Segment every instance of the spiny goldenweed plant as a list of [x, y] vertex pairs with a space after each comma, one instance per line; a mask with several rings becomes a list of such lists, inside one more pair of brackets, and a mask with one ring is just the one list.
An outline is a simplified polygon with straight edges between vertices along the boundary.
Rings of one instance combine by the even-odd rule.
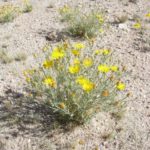
[[81, 124], [85, 122], [91, 118], [94, 114], [100, 111], [109, 111], [114, 113], [119, 111], [123, 108], [124, 104], [124, 99], [130, 95], [121, 96], [126, 87], [125, 83], [120, 79], [126, 71], [125, 67], [121, 66], [121, 67], [114, 63], [112, 57], [112, 52], [108, 49], [100, 49], [94, 50], [92, 44], [86, 45], [82, 43], [76, 43], [72, 44], [68, 42], [65, 42], [60, 44], [55, 47], [49, 46], [44, 46], [43, 51], [45, 57], [40, 64], [38, 68], [34, 69], [25, 70], [24, 75], [28, 84], [31, 85], [31, 89], [35, 92], [39, 99], [40, 97], [40, 102], [43, 102], [49, 106], [54, 112], [58, 112], [60, 115], [62, 120], [75, 122]]
[[24, 5], [23, 12], [26, 13], [31, 12], [33, 8], [29, 0], [23, 0]]
[[18, 7], [16, 7], [11, 4], [6, 4], [8, 5], [4, 5], [0, 6], [0, 23], [3, 23], [13, 21], [16, 16], [18, 15], [20, 11]]
[[102, 26], [104, 23], [104, 18], [103, 14], [96, 10], [93, 10], [88, 13], [88, 12], [82, 10], [81, 11], [79, 7], [73, 8], [70, 7], [66, 5], [64, 7], [59, 10], [61, 17], [61, 19], [63, 22], [67, 22], [68, 26], [66, 30], [67, 30], [67, 32], [73, 36], [82, 37], [86, 37], [91, 38], [97, 35], [98, 32], [102, 32]]

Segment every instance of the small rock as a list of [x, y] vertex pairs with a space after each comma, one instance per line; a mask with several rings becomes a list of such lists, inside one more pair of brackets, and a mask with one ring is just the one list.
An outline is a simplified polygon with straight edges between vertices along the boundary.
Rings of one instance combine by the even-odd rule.
[[118, 27], [123, 30], [129, 31], [129, 29], [127, 25], [128, 24], [119, 24]]
[[63, 41], [66, 39], [66, 35], [62, 32], [56, 31], [55, 30], [50, 32], [46, 35], [46, 40], [50, 41], [54, 41], [58, 42]]

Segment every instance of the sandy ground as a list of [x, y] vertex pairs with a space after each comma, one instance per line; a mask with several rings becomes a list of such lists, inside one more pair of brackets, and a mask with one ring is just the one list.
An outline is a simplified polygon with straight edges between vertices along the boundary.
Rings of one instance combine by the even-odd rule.
[[[150, 67], [150, 21], [147, 21], [144, 17], [149, 10], [150, 6], [150, 0], [137, 0], [137, 3], [133, 3], [128, 0], [78, 0], [74, 1], [56, 0], [32, 0], [33, 8], [33, 12], [22, 14], [16, 18], [12, 23], [0, 24], [0, 48], [4, 47], [10, 55], [14, 56], [19, 52], [25, 52], [28, 56], [26, 61], [22, 62], [17, 62], [15, 61], [9, 64], [0, 64], [0, 150], [65, 150], [70, 150], [74, 149], [79, 150], [150, 150]], [[26, 103], [20, 104], [20, 101], [23, 101], [23, 95], [18, 93], [24, 93], [24, 87], [22, 71], [28, 67], [36, 65], [32, 54], [40, 53], [40, 50], [46, 42], [45, 35], [52, 30], [60, 30], [64, 28], [64, 24], [61, 23], [58, 18], [58, 8], [64, 5], [67, 2], [72, 5], [83, 3], [85, 8], [93, 7], [96, 4], [98, 8], [106, 11], [107, 21], [109, 27], [105, 29], [105, 33], [97, 38], [96, 42], [98, 47], [106, 47], [111, 48], [114, 52], [116, 57], [127, 66], [130, 74], [127, 78], [128, 89], [132, 92], [133, 96], [128, 99], [127, 107], [127, 111], [124, 117], [121, 121], [117, 121], [111, 118], [109, 114], [103, 113], [98, 114], [86, 125], [78, 127], [71, 131], [65, 132], [61, 129], [51, 129], [51, 121], [45, 123], [44, 120], [53, 117], [47, 114], [47, 118], [43, 115], [41, 109], [37, 110], [31, 105], [26, 106]], [[135, 16], [139, 16], [142, 20], [142, 24], [144, 28], [143, 32], [133, 29], [134, 20]], [[127, 15], [128, 19], [125, 23], [119, 24], [114, 23], [117, 17], [123, 15]], [[112, 137], [110, 139], [104, 140], [104, 136], [111, 133]], [[11, 2], [21, 6], [21, 2], [18, 0], [10, 1]], [[33, 118], [36, 116], [38, 118], [43, 117], [37, 123]], [[46, 8], [51, 4], [54, 8]], [[5, 3], [7, 3], [1, 0], [0, 5]], [[31, 121], [25, 119], [26, 115]]]

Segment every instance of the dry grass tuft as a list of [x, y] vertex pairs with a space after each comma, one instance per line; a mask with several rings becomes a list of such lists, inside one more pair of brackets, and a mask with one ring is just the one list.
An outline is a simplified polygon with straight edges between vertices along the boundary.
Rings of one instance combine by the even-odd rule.
[[10, 4], [6, 4], [8, 5], [4, 5], [0, 6], [0, 23], [4, 23], [13, 21], [15, 17], [19, 14], [20, 11], [19, 8], [14, 6]]
[[8, 55], [6, 51], [2, 50], [0, 50], [0, 62], [4, 63], [5, 64], [11, 63], [13, 60], [13, 58]]
[[24, 0], [24, 5], [23, 12], [26, 13], [31, 12], [33, 8], [33, 7], [30, 2], [29, 0]]
[[25, 61], [27, 59], [27, 55], [24, 53], [18, 53], [14, 59], [17, 61]]

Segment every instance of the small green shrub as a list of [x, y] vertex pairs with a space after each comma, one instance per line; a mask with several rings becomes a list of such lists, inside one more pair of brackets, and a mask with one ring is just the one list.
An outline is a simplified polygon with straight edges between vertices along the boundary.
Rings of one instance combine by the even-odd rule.
[[36, 95], [33, 99], [38, 97], [39, 101], [47, 105], [55, 112], [59, 112], [61, 119], [66, 121], [72, 121], [81, 124], [85, 122], [91, 118], [95, 113], [102, 111], [108, 111], [112, 113], [117, 113], [123, 108], [124, 104], [124, 99], [130, 95], [128, 94], [122, 97], [120, 94], [125, 90], [125, 85], [121, 79], [121, 78], [125, 72], [125, 67], [119, 66], [113, 61], [112, 52], [108, 49], [103, 49], [93, 50], [92, 43], [86, 46], [81, 43], [70, 44], [66, 42], [60, 44], [53, 48], [48, 46], [43, 48], [45, 59], [44, 57], [44, 61], [40, 62], [38, 68], [34, 69], [25, 70], [24, 75], [28, 84], [29, 84], [31, 89]]
[[26, 13], [31, 12], [33, 8], [29, 0], [24, 0], [24, 5], [23, 12]]
[[65, 5], [64, 7], [60, 9], [61, 21], [66, 22], [67, 22], [68, 26], [66, 30], [67, 30], [67, 32], [73, 36], [84, 37], [92, 38], [92, 37], [96, 36], [99, 31], [101, 32], [103, 23], [104, 23], [104, 19], [103, 14], [97, 11], [93, 11], [95, 10], [88, 12], [90, 13], [85, 12], [77, 7], [78, 8], [70, 8], [69, 6]]
[[6, 4], [8, 5], [4, 5], [0, 6], [0, 23], [3, 23], [13, 21], [15, 17], [19, 14], [20, 11], [19, 8], [14, 6], [10, 4]]

